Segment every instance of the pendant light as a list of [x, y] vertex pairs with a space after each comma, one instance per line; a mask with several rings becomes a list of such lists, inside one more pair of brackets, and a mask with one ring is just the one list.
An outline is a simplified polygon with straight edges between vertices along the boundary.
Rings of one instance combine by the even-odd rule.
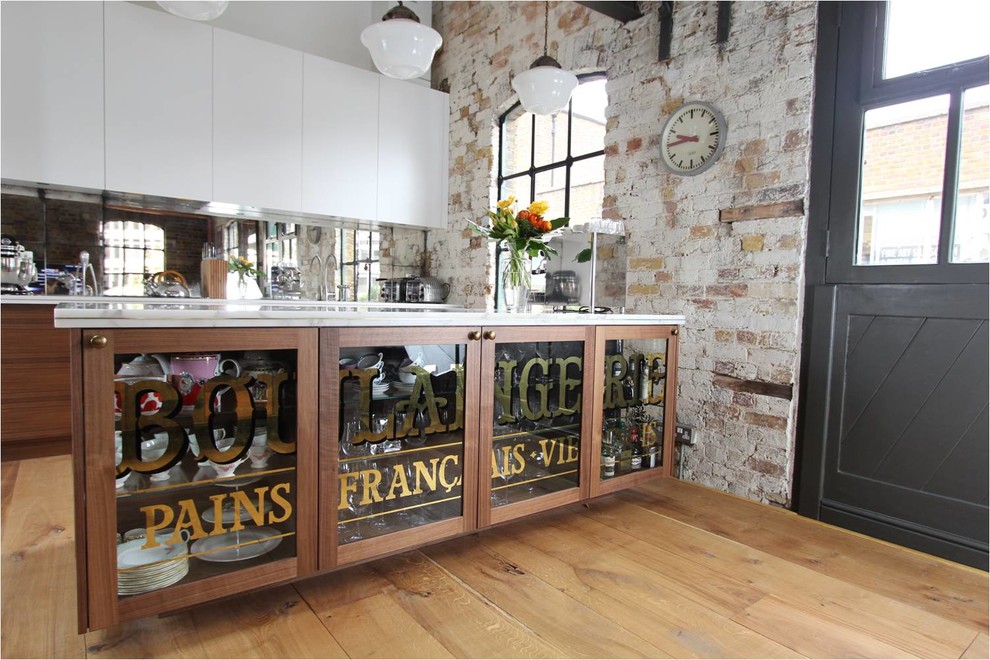
[[229, 0], [214, 1], [204, 0], [158, 0], [157, 4], [170, 13], [186, 19], [203, 21], [212, 20], [220, 16], [227, 8]]
[[442, 44], [442, 37], [437, 31], [421, 24], [417, 15], [400, 0], [397, 6], [388, 11], [383, 17], [382, 21], [365, 28], [360, 35], [361, 42], [370, 52], [376, 68], [383, 74], [389, 77], [399, 79], [408, 79], [420, 76], [428, 70], [435, 54]]
[[577, 77], [572, 73], [562, 69], [559, 63], [547, 54], [548, 42], [548, 24], [549, 2], [545, 2], [544, 47], [544, 54], [532, 63], [530, 68], [514, 77], [511, 84], [518, 95], [524, 109], [534, 114], [543, 115], [552, 114], [566, 108], [571, 96], [578, 83]]

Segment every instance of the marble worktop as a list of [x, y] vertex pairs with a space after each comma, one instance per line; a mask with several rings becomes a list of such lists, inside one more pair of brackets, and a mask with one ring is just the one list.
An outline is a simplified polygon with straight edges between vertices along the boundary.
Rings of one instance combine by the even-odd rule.
[[125, 302], [82, 302], [61, 302], [55, 309], [55, 326], [63, 328], [260, 327], [422, 327], [549, 325], [583, 326], [590, 325], [684, 325], [684, 316], [678, 315], [556, 313], [539, 311], [525, 314], [512, 314], [470, 310], [448, 306], [426, 305], [393, 305], [382, 303], [328, 303], [291, 301], [212, 301], [188, 300]]

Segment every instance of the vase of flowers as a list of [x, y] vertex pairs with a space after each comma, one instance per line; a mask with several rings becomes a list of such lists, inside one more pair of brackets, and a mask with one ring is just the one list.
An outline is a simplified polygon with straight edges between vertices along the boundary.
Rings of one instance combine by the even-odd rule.
[[488, 222], [485, 226], [474, 223], [468, 223], [475, 231], [498, 243], [506, 252], [505, 267], [502, 274], [502, 287], [508, 312], [525, 312], [528, 308], [528, 301], [531, 284], [531, 259], [542, 253], [548, 255], [557, 254], [545, 242], [559, 230], [568, 225], [569, 218], [563, 217], [548, 221], [544, 217], [549, 205], [543, 201], [534, 201], [528, 208], [515, 212], [516, 198], [511, 196], [498, 202], [496, 209], [487, 211]]
[[236, 291], [232, 293], [228, 290], [227, 297], [230, 299], [244, 299], [249, 297], [248, 291], [249, 287], [247, 278], [260, 276], [260, 271], [255, 267], [254, 263], [243, 257], [237, 256], [228, 258], [228, 274], [237, 274], [237, 284]]

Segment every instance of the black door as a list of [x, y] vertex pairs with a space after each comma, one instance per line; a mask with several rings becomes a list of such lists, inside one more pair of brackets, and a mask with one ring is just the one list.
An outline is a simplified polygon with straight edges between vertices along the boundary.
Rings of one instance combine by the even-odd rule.
[[[820, 3], [819, 58], [817, 63], [808, 262], [808, 289], [802, 393], [799, 510], [802, 514], [987, 569], [988, 513], [988, 263], [990, 255], [987, 124], [990, 96], [985, 37], [969, 41], [957, 30], [943, 41], [937, 24], [906, 20], [903, 4], [865, 3]], [[956, 26], [967, 24], [966, 6], [948, 6]]]

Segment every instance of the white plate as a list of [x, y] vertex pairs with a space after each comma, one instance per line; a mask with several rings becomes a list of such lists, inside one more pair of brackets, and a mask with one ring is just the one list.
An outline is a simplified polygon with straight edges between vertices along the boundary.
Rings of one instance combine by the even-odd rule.
[[253, 527], [237, 532], [232, 532], [216, 536], [207, 537], [194, 542], [191, 549], [192, 553], [202, 560], [214, 562], [229, 562], [240, 561], [260, 556], [269, 552], [279, 545], [282, 539], [277, 529], [269, 527]]
[[142, 549], [146, 539], [137, 539], [120, 544], [117, 550], [117, 563], [118, 569], [125, 568], [134, 568], [156, 562], [174, 559], [187, 552], [186, 544], [182, 542], [170, 545], [162, 544], [154, 548]]
[[163, 588], [174, 584], [184, 578], [188, 572], [188, 561], [176, 562], [179, 566], [178, 570], [171, 574], [139, 584], [127, 584], [118, 586], [118, 595], [134, 595]]
[[[234, 512], [232, 506], [229, 507], [225, 505], [222, 509], [222, 523], [227, 524], [234, 522]], [[201, 516], [203, 520], [209, 523], [214, 523], [214, 510], [212, 507], [202, 511]], [[250, 512], [245, 508], [241, 508], [239, 517], [241, 522], [243, 522], [251, 519]], [[272, 510], [272, 502], [266, 501], [264, 507], [264, 512], [267, 513]]]

